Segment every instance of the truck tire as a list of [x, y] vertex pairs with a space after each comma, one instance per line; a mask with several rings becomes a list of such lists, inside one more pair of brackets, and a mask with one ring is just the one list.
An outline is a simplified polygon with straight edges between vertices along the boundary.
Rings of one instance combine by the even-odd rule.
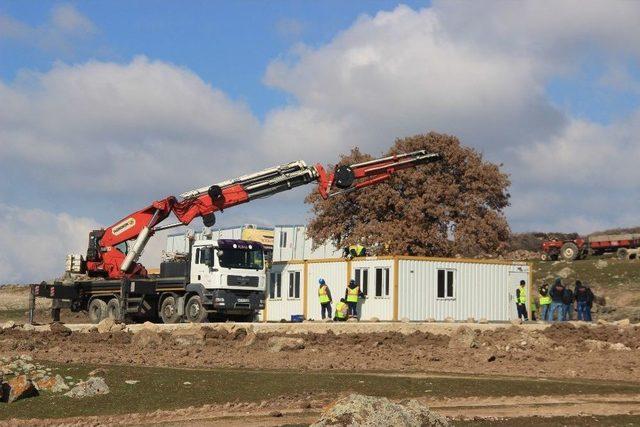
[[628, 257], [628, 250], [625, 248], [619, 248], [616, 253], [617, 258], [622, 260], [626, 260]]
[[159, 311], [159, 316], [163, 323], [168, 324], [177, 323], [180, 321], [180, 317], [178, 313], [178, 310], [176, 297], [172, 296], [166, 296], [162, 301]]
[[120, 318], [120, 301], [116, 298], [114, 297], [108, 301], [106, 308], [106, 311], [107, 317], [115, 320], [119, 320]]
[[208, 314], [202, 303], [201, 297], [198, 295], [192, 295], [188, 300], [185, 306], [185, 318], [187, 322], [197, 323], [201, 323], [207, 320]]
[[564, 259], [572, 261], [577, 259], [579, 255], [579, 251], [577, 246], [575, 243], [571, 242], [567, 242], [562, 246], [561, 250], [561, 254]]
[[107, 317], [107, 303], [99, 298], [93, 298], [89, 304], [88, 309], [88, 313], [91, 323], [97, 324], [101, 321]]

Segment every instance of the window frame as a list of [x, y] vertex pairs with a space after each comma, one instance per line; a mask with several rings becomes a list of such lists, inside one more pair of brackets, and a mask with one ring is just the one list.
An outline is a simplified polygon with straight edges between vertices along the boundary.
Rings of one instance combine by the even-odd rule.
[[[368, 289], [369, 279], [369, 267], [355, 267], [354, 270], [354, 279], [359, 287], [360, 285], [360, 289], [364, 296], [368, 296], [368, 292], [369, 288]], [[366, 278], [366, 281], [361, 279]]]
[[[436, 268], [436, 300], [456, 300], [456, 274], [457, 270], [452, 268]], [[440, 272], [443, 272], [443, 295], [445, 296], [440, 296]]]
[[[269, 291], [269, 300], [282, 300], [282, 272], [270, 272]], [[277, 284], [277, 287], [274, 287], [274, 284]], [[273, 293], [273, 297], [271, 296]]]
[[287, 246], [287, 239], [288, 235], [287, 231], [281, 230], [280, 233], [280, 238], [279, 247], [282, 248], [286, 248]]
[[[300, 300], [301, 288], [301, 271], [289, 271], [288, 279], [289, 281], [288, 297], [286, 298], [289, 300]], [[293, 282], [291, 281], [293, 276]], [[296, 295], [297, 292], [297, 297]]]
[[[389, 299], [391, 293], [390, 278], [390, 267], [374, 267], [374, 298], [379, 299]], [[380, 277], [381, 281], [380, 286], [380, 295], [378, 295], [378, 273], [380, 270]]]

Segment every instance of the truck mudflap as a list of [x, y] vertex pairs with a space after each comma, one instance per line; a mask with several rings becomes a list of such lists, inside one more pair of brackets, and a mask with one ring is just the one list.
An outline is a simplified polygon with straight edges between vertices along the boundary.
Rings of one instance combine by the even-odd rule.
[[205, 299], [208, 310], [215, 312], [238, 313], [251, 313], [265, 308], [265, 293], [262, 291], [247, 291], [220, 289], [205, 292]]

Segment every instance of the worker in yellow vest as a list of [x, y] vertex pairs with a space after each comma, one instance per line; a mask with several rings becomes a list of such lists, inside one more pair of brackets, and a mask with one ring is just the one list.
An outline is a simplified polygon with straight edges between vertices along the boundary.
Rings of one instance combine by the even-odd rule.
[[528, 321], [528, 317], [526, 305], [527, 303], [527, 297], [526, 282], [521, 279], [519, 288], [516, 291], [516, 301], [518, 316], [518, 318], [524, 321]]
[[549, 294], [549, 285], [545, 282], [539, 289], [539, 296], [540, 314], [539, 318], [543, 321], [547, 321], [551, 319], [549, 319], [550, 310], [549, 310], [552, 300], [551, 296]]
[[358, 303], [360, 298], [364, 297], [360, 289], [360, 286], [352, 279], [347, 287], [345, 294], [345, 299], [349, 309], [349, 316], [357, 318], [358, 317], [357, 308]]
[[321, 307], [321, 316], [323, 320], [326, 318], [331, 319], [331, 314], [332, 306], [331, 308], [332, 298], [331, 293], [329, 288], [324, 279], [320, 277], [318, 292], [319, 300]]
[[348, 316], [348, 307], [346, 303], [344, 298], [342, 298], [336, 305], [334, 321], [346, 321]]
[[358, 244], [354, 244], [344, 248], [343, 253], [345, 258], [350, 259], [357, 257], [361, 257], [366, 256], [367, 252], [366, 253], [366, 248], [362, 245]]

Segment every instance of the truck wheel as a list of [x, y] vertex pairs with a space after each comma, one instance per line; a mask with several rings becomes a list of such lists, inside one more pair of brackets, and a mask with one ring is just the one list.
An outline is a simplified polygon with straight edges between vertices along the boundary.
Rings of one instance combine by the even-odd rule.
[[94, 324], [98, 324], [101, 321], [107, 317], [107, 303], [102, 300], [98, 298], [94, 298], [90, 303], [88, 307], [88, 313], [90, 321]]
[[107, 317], [115, 320], [119, 320], [120, 318], [120, 301], [116, 298], [114, 297], [107, 302], [106, 309]]
[[577, 259], [579, 254], [578, 248], [576, 244], [572, 242], [567, 242], [562, 246], [561, 251], [562, 257], [566, 260], [572, 260], [570, 261]]
[[159, 315], [163, 323], [168, 324], [174, 323], [178, 323], [180, 319], [178, 312], [176, 300], [175, 296], [166, 296], [162, 301], [159, 312]]
[[548, 261], [550, 258], [549, 254], [545, 253], [547, 252], [542, 252], [541, 256], [540, 257], [541, 260], [544, 261]]
[[628, 250], [625, 248], [619, 248], [616, 253], [617, 258], [622, 260], [626, 260], [628, 257]]
[[196, 323], [200, 323], [204, 322], [207, 318], [208, 314], [202, 303], [201, 299], [199, 295], [194, 295], [190, 297], [185, 306], [185, 319], [189, 322]]

